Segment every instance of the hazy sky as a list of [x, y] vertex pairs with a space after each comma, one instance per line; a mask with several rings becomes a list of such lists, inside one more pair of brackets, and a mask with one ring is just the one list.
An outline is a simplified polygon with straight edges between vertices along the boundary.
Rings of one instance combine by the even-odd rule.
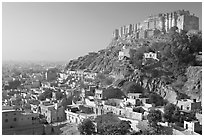
[[3, 3], [2, 12], [2, 23], [3, 21], [2, 30], [2, 55], [3, 60], [31, 60], [66, 61], [82, 56], [92, 51], [97, 51], [106, 48], [110, 42], [112, 37], [112, 33], [114, 29], [124, 25], [140, 22], [142, 21], [151, 14], [165, 13], [180, 9], [188, 10], [200, 18], [199, 21], [200, 29], [201, 31], [202, 11], [202, 2], [192, 3], [189, 2], [185, 3], [147, 3], [149, 2], [141, 3], [136, 2], [134, 3], [72, 3], [68, 2], [62, 3], [33, 3], [35, 2], [23, 3], [22, 2], [14, 3], [8, 2], [10, 3]]

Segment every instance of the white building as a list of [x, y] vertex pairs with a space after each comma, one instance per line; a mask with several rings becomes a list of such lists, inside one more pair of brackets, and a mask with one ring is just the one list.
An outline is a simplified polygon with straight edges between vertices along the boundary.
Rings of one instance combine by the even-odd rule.
[[144, 53], [144, 58], [146, 59], [151, 58], [159, 61], [159, 59], [157, 57], [157, 53], [150, 52], [148, 53]]
[[123, 46], [122, 50], [119, 52], [119, 57], [118, 55], [119, 59], [119, 60], [123, 60], [124, 58], [125, 57], [130, 58], [130, 49], [128, 48], [125, 47], [127, 46]]

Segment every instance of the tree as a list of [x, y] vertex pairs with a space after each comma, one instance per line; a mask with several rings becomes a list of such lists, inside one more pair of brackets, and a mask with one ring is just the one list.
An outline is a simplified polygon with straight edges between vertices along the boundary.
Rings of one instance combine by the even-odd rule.
[[129, 121], [122, 120], [122, 122], [121, 120], [118, 126], [118, 131], [120, 134], [121, 135], [126, 135], [130, 133], [132, 129], [131, 128], [131, 124], [130, 126], [131, 122]]
[[115, 114], [111, 113], [106, 113], [108, 114], [105, 114], [97, 116], [95, 120], [97, 124], [97, 130], [98, 134], [105, 134], [105, 131], [107, 131], [106, 128], [108, 127], [109, 123], [110, 125], [116, 123], [120, 122], [120, 120]]
[[78, 125], [78, 129], [80, 133], [80, 134], [85, 135], [91, 135], [95, 134], [95, 124], [89, 119], [84, 119], [82, 123]]
[[122, 121], [114, 123], [103, 123], [101, 126], [101, 132], [98, 134], [105, 135], [126, 135], [132, 132], [130, 131], [132, 130], [131, 128], [130, 121], [126, 121], [122, 120]]
[[122, 99], [125, 95], [119, 88], [108, 87], [108, 88], [104, 90], [103, 97], [103, 98], [107, 99], [114, 98]]
[[97, 118], [95, 120], [97, 124], [97, 133], [101, 135], [125, 135], [130, 133], [132, 129], [131, 128], [130, 121], [126, 121], [122, 120], [122, 122], [115, 114], [111, 113], [107, 113], [107, 114], [97, 116]]
[[146, 47], [144, 46], [140, 47], [139, 49], [135, 50], [134, 49], [130, 50], [130, 56], [131, 58], [130, 57], [131, 64], [135, 67], [139, 69], [142, 67], [143, 54], [145, 53], [146, 49]]
[[132, 93], [143, 93], [143, 91], [144, 89], [140, 86], [134, 82], [125, 82], [123, 87], [123, 91], [125, 94]]
[[167, 122], [175, 122], [174, 119], [175, 121], [174, 116], [174, 114], [177, 114], [175, 113], [176, 109], [179, 109], [176, 107], [177, 106], [171, 103], [170, 103], [168, 104], [164, 107], [164, 117]]
[[161, 122], [162, 120], [162, 114], [160, 110], [150, 110], [149, 115], [148, 113], [147, 118], [149, 125], [149, 126], [153, 128], [153, 131], [154, 129], [156, 133], [159, 133], [160, 131], [160, 125], [159, 127], [158, 122]]
[[149, 96], [149, 103], [152, 103], [156, 105], [154, 106], [163, 106], [165, 102], [161, 96], [155, 93], [151, 93]]

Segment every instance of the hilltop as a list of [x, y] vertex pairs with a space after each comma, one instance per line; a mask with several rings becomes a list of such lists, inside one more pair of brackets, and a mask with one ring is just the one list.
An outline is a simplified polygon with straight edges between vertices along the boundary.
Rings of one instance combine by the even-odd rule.
[[[101, 73], [105, 75], [113, 76], [115, 82], [118, 80], [133, 81], [147, 90], [151, 92], [156, 92], [171, 102], [175, 102], [177, 98], [195, 98], [199, 100], [201, 99], [201, 69], [202, 65], [200, 60], [196, 59], [199, 57], [199, 53], [202, 52], [202, 36], [201, 32], [188, 32], [183, 31], [179, 32], [173, 27], [169, 32], [170, 33], [156, 35], [150, 38], [142, 39], [136, 38], [134, 34], [125, 36], [120, 38], [113, 38], [108, 47], [97, 52], [93, 52], [74, 60], [71, 60], [67, 65], [65, 69], [68, 70], [81, 70], [94, 72]], [[146, 53], [151, 53], [157, 56], [158, 60], [151, 58], [145, 58], [144, 55]], [[128, 57], [121, 60], [119, 57], [120, 52], [125, 53], [128, 48]], [[176, 96], [171, 96], [174, 94]]]

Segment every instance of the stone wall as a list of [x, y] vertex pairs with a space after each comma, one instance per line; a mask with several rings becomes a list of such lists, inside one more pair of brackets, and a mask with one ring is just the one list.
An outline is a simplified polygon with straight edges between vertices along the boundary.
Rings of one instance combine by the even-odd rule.
[[51, 132], [52, 126], [50, 125], [46, 125], [38, 124], [40, 125], [28, 126], [14, 128], [10, 128], [4, 129], [2, 131], [2, 135], [36, 135], [51, 134]]

